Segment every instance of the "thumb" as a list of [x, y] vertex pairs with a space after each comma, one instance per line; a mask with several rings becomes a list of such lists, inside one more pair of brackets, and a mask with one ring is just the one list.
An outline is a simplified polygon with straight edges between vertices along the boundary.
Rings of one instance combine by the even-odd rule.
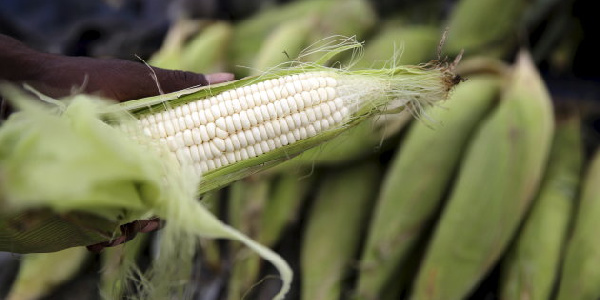
[[219, 83], [232, 80], [234, 79], [234, 75], [230, 73], [220, 73], [208, 74], [206, 75], [192, 72], [177, 70], [169, 70], [153, 67], [152, 67], [156, 75], [156, 78], [163, 92], [166, 93], [172, 92], [195, 86], [202, 86]]
[[163, 93], [168, 93], [180, 90], [191, 87], [208, 85], [209, 84], [204, 74], [178, 70], [169, 70], [153, 67], [152, 66], [158, 84]]

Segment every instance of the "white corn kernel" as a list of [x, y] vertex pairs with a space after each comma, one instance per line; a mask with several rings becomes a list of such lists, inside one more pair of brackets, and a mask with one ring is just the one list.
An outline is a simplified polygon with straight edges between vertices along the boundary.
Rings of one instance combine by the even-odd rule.
[[[164, 111], [145, 115], [140, 120], [139, 125], [143, 134], [158, 139], [172, 151], [181, 163], [193, 163], [197, 173], [203, 173], [235, 162], [254, 157], [292, 143], [315, 136], [323, 131], [340, 124], [350, 116], [354, 108], [347, 107], [347, 103], [352, 103], [350, 91], [338, 90], [338, 83], [332, 72], [313, 72], [315, 73], [296, 74], [268, 80], [225, 91], [205, 99], [192, 101]], [[132, 128], [122, 128], [126, 131]]]

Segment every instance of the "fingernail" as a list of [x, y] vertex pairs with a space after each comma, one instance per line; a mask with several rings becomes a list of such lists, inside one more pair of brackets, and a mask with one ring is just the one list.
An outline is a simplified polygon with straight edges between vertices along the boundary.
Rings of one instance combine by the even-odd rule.
[[209, 85], [210, 84], [214, 84], [229, 81], [234, 80], [234, 74], [230, 73], [228, 73], [222, 72], [224, 73], [219, 73], [205, 74], [205, 77]]

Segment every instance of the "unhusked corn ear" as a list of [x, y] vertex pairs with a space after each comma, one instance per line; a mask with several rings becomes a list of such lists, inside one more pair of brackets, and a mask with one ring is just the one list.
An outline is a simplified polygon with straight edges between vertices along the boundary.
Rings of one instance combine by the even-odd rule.
[[292, 19], [304, 18], [329, 9], [336, 2], [328, 0], [306, 0], [302, 1], [295, 1], [282, 5], [272, 6], [259, 12], [250, 18], [238, 23], [234, 28], [231, 47], [228, 50], [228, 60], [231, 64], [230, 69], [234, 70], [237, 76], [247, 76], [249, 70], [245, 68], [234, 68], [234, 66], [248, 66], [252, 62], [267, 36], [280, 26], [282, 23]]
[[515, 0], [489, 0], [485, 1], [473, 0], [460, 0], [455, 6], [449, 19], [448, 26], [448, 37], [445, 48], [451, 53], [458, 53], [464, 49], [468, 53], [485, 53], [485, 56], [503, 57], [513, 48], [516, 43], [521, 22], [529, 4], [525, 1]]
[[380, 196], [375, 205], [361, 259], [361, 266], [358, 278], [358, 293], [361, 299], [378, 299], [385, 294], [385, 286], [391, 282], [395, 285], [399, 285], [398, 279], [395, 273], [400, 269], [406, 269], [411, 260], [408, 255], [416, 248], [418, 243], [426, 234], [436, 212], [444, 201], [444, 193], [452, 182], [453, 175], [468, 144], [468, 140], [476, 130], [478, 125], [495, 104], [500, 88], [499, 78], [488, 76], [474, 76], [456, 88], [448, 101], [443, 107], [434, 107], [426, 112], [436, 123], [432, 125], [425, 122], [414, 122], [402, 142], [399, 152], [395, 154], [382, 186]]
[[381, 58], [394, 58], [396, 64], [414, 64], [434, 58], [436, 49], [439, 42], [440, 36], [439, 30], [437, 26], [408, 26], [394, 20], [382, 24], [380, 30], [369, 42], [365, 47], [363, 58], [351, 67], [354, 69], [365, 68], [380, 68], [390, 64], [391, 62]]
[[370, 204], [376, 198], [380, 180], [380, 167], [377, 160], [370, 159], [355, 165], [337, 169], [326, 174], [322, 181], [313, 203], [307, 215], [305, 230], [302, 239], [302, 247], [300, 252], [301, 288], [301, 299], [308, 300], [316, 300], [341, 299], [343, 295], [342, 290], [343, 283], [354, 264], [368, 217]]
[[218, 21], [209, 25], [200, 33], [186, 44], [183, 48], [181, 54], [181, 68], [189, 71], [207, 74], [217, 72], [225, 71], [226, 59], [226, 52], [231, 42], [233, 27], [228, 21]]
[[300, 18], [289, 20], [277, 27], [263, 42], [256, 56], [252, 70], [252, 74], [255, 75], [265, 71], [287, 61], [291, 58], [297, 57], [303, 48], [307, 46], [309, 32], [314, 29], [316, 21], [314, 17], [308, 15]]
[[[501, 299], [520, 299], [539, 300], [552, 299], [552, 294], [556, 284], [565, 243], [578, 194], [578, 190], [580, 183], [582, 160], [581, 120], [577, 113], [571, 113], [557, 121], [556, 132], [544, 180], [539, 193], [523, 225], [518, 237], [502, 263], [502, 279], [500, 283], [500, 289]], [[582, 299], [574, 294], [569, 293], [569, 299]]]
[[[443, 68], [424, 69], [420, 67], [408, 67], [403, 69], [375, 70], [352, 72], [326, 68], [322, 71], [297, 71], [281, 76], [263, 76], [199, 90], [199, 94], [184, 95], [169, 102], [164, 102], [158, 98], [142, 100], [139, 104], [133, 103], [129, 109], [139, 116], [139, 125], [144, 134], [158, 140], [172, 151], [182, 165], [192, 165], [197, 175], [204, 174], [201, 189], [210, 190], [224, 183], [218, 183], [214, 186], [206, 182], [209, 174], [217, 170], [258, 157], [261, 161], [249, 163], [245, 167], [287, 158], [331, 138], [344, 129], [377, 112], [400, 110], [406, 107], [417, 109], [445, 98], [455, 78]], [[238, 179], [232, 176], [232, 169], [228, 169], [228, 181]], [[136, 130], [131, 126], [124, 123], [123, 130]]]
[[27, 254], [22, 257], [18, 275], [9, 292], [4, 299], [9, 300], [32, 300], [45, 298], [51, 294], [55, 288], [61, 284], [74, 278], [81, 269], [83, 264], [89, 258], [89, 251], [83, 247], [74, 247], [51, 253], [41, 253]]
[[582, 183], [578, 208], [576, 212], [571, 235], [568, 239], [561, 271], [558, 291], [556, 299], [560, 300], [577, 299], [598, 299], [600, 295], [600, 270], [597, 266], [600, 262], [600, 241], [597, 234], [600, 222], [600, 185], [597, 184], [600, 180], [600, 148], [596, 148], [590, 160]]
[[144, 247], [147, 246], [150, 236], [141, 234], [126, 243], [104, 249], [100, 254], [102, 264], [99, 283], [99, 294], [108, 299], [122, 299], [127, 289], [127, 278], [132, 275], [127, 273], [131, 268], [126, 264], [132, 264], [137, 261]]
[[[259, 242], [258, 238], [264, 207], [269, 198], [272, 181], [267, 177], [256, 175], [233, 183], [229, 189], [230, 192], [227, 204], [228, 208], [228, 216], [229, 224], [234, 227], [245, 233], [251, 238]], [[232, 243], [230, 247], [233, 267], [229, 279], [227, 291], [227, 299], [241, 299], [256, 282], [261, 266], [261, 260], [260, 256], [250, 252], [239, 243]], [[271, 245], [264, 245], [268, 247]]]
[[549, 94], [529, 55], [523, 51], [519, 57], [500, 99], [499, 104], [477, 130], [465, 152], [456, 180], [429, 244], [413, 286], [411, 300], [433, 299], [464, 299], [500, 258], [504, 250], [509, 244], [535, 195], [547, 159], [554, 130], [554, 118]]

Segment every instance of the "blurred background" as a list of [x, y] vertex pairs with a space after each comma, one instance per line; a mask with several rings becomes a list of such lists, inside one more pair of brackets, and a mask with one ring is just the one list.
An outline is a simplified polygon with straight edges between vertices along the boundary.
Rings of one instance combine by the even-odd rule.
[[[301, 50], [332, 35], [354, 36], [365, 43], [363, 59], [355, 64], [351, 57], [339, 58], [341, 65], [356, 68], [381, 68], [393, 58], [404, 64], [417, 64], [448, 57], [450, 62], [464, 50], [462, 62], [472, 62], [459, 69], [467, 79], [471, 73], [496, 73], [502, 64], [511, 65], [520, 49], [528, 49], [550, 93], [556, 108], [580, 112], [585, 157], [589, 158], [600, 143], [600, 61], [597, 57], [600, 47], [596, 40], [599, 18], [594, 16], [595, 2], [590, 0], [347, 0], [67, 0], [0, 0], [0, 33], [12, 36], [41, 51], [73, 56], [108, 57], [139, 61], [138, 57], [155, 66], [171, 69], [182, 69], [204, 73], [225, 71], [234, 73], [239, 78], [254, 74], [302, 54]], [[323, 154], [306, 155], [276, 170], [257, 175], [203, 197], [203, 201], [224, 220], [276, 250], [289, 262], [298, 274], [289, 299], [350, 299], [355, 297], [360, 255], [379, 186], [396, 152], [401, 146], [409, 121], [395, 120], [386, 123], [387, 131], [365, 142], [374, 127], [358, 128], [356, 142], [346, 136], [345, 144]], [[334, 295], [309, 297], [312, 287], [307, 287], [302, 270], [306, 270], [304, 236], [315, 232], [312, 215], [316, 201], [330, 195], [320, 188], [328, 183], [341, 190], [350, 185], [351, 181], [335, 183], [334, 177], [346, 174], [352, 179], [352, 167], [363, 164], [369, 165], [361, 177], [372, 177], [371, 186], [365, 186], [363, 192], [372, 202], [358, 202], [359, 211], [345, 214], [335, 206], [327, 208], [332, 219], [341, 218], [340, 227], [353, 232], [353, 237], [347, 240], [349, 252], [340, 256], [339, 278]], [[278, 280], [267, 280], [275, 271], [235, 243], [206, 240], [200, 250], [189, 287], [192, 299], [268, 299], [278, 287]], [[101, 299], [97, 287], [108, 280], [100, 271], [106, 268], [106, 258], [88, 253], [78, 268], [63, 280], [50, 284], [35, 297], [13, 299]], [[464, 299], [500, 299], [500, 262], [482, 275]], [[0, 253], [0, 300], [8, 294], [18, 273], [20, 255]], [[383, 299], [402, 299], [410, 293], [410, 278], [417, 270], [412, 265], [399, 284], [386, 285]], [[138, 261], [143, 269], [152, 259], [154, 233], [138, 239]], [[355, 224], [344, 224], [344, 215]], [[263, 235], [266, 227], [273, 230]], [[447, 37], [439, 46], [446, 31]], [[414, 266], [421, 257], [417, 254]]]

